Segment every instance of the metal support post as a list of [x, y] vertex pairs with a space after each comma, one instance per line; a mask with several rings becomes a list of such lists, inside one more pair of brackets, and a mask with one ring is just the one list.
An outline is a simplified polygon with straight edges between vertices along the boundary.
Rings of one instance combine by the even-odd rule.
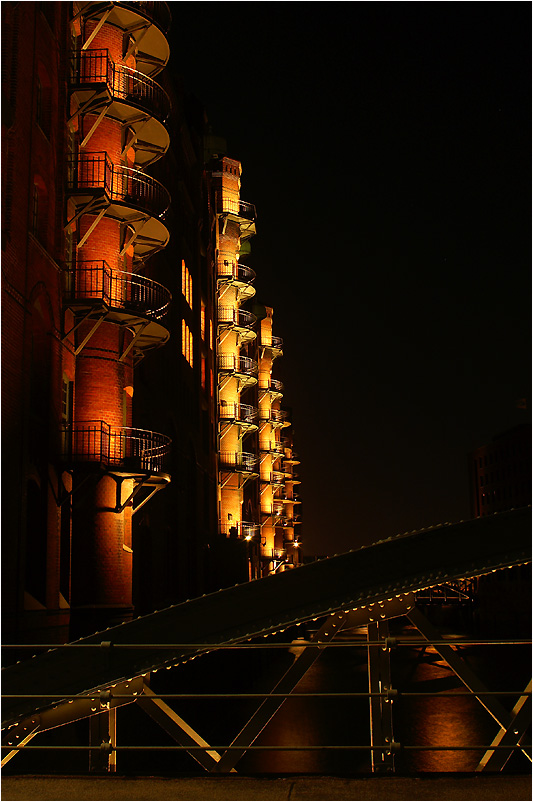
[[[390, 698], [375, 696], [370, 696], [369, 701], [371, 746], [390, 744], [392, 750], [379, 752], [372, 748], [371, 755], [372, 771], [376, 773], [390, 773], [394, 772], [393, 737], [392, 702]], [[367, 633], [368, 643], [368, 669], [369, 691], [371, 695], [391, 691], [390, 653], [385, 643], [389, 633], [388, 620], [376, 622], [369, 622]], [[383, 640], [383, 645], [370, 643]]]

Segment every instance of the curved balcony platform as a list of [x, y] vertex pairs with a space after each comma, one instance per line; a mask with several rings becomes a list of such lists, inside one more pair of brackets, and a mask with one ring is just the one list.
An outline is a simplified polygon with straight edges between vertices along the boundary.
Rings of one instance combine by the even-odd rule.
[[282, 457], [284, 453], [284, 447], [278, 442], [273, 443], [268, 441], [260, 441], [259, 446], [259, 450], [263, 452], [270, 453], [274, 460]]
[[161, 220], [170, 205], [170, 196], [165, 187], [152, 177], [138, 170], [120, 165], [114, 165], [105, 152], [86, 152], [70, 158], [68, 167], [67, 188], [68, 194], [76, 209], [76, 218], [88, 213], [98, 217], [104, 215], [130, 227], [132, 231], [131, 244], [134, 249], [136, 260], [142, 261], [158, 250], [165, 247], [169, 239], [169, 232]]
[[165, 90], [151, 78], [136, 70], [115, 64], [106, 49], [88, 50], [76, 52], [71, 58], [70, 90], [83, 114], [96, 114], [105, 113], [106, 117], [116, 121], [132, 130], [131, 146], [135, 154], [135, 166], [144, 168], [165, 154], [170, 144], [170, 136], [165, 124], [170, 112], [170, 100]]
[[257, 317], [251, 312], [229, 306], [218, 306], [218, 326], [231, 329], [238, 333], [242, 343], [253, 341], [257, 336], [253, 328], [257, 321]]
[[128, 350], [133, 350], [134, 359], [138, 360], [147, 351], [161, 346], [167, 342], [170, 336], [169, 330], [160, 322], [168, 312], [171, 300], [171, 294], [166, 288], [154, 281], [143, 276], [119, 271], [112, 271], [106, 261], [83, 261], [78, 263], [69, 276], [69, 286], [65, 294], [65, 307], [88, 320], [98, 320], [115, 323], [132, 331], [134, 335], [134, 342]]
[[258, 457], [252, 453], [244, 452], [219, 452], [219, 471], [226, 472], [253, 475], [257, 475], [256, 470], [258, 461]]
[[228, 376], [236, 377], [242, 389], [244, 389], [257, 383], [257, 373], [258, 369], [257, 362], [248, 357], [240, 356], [233, 354], [218, 354], [217, 367], [219, 375], [219, 379]]
[[229, 221], [238, 224], [240, 230], [239, 234], [241, 241], [245, 240], [256, 234], [256, 212], [255, 205], [240, 200], [236, 200], [226, 197], [222, 197], [218, 193], [217, 200], [217, 211], [220, 217], [224, 219], [224, 226]]
[[135, 55], [137, 68], [147, 75], [155, 75], [165, 67], [171, 54], [167, 37], [171, 22], [171, 16], [168, 4], [164, 2], [148, 2], [144, 0], [139, 0], [135, 2], [77, 2], [73, 4], [75, 17], [81, 16], [84, 20], [97, 20], [117, 27], [130, 37], [130, 43], [126, 56]]
[[280, 428], [290, 426], [290, 422], [286, 419], [288, 414], [285, 410], [269, 409], [267, 410], [259, 410], [259, 419], [260, 423], [270, 423], [273, 427]]
[[277, 471], [271, 471], [266, 478], [261, 478], [261, 482], [271, 485], [274, 487], [281, 487], [284, 485], [285, 479], [283, 472]]
[[284, 388], [282, 381], [275, 379], [269, 378], [271, 377], [265, 378], [259, 376], [259, 390], [270, 394], [271, 400], [276, 400], [282, 397]]
[[261, 341], [260, 345], [262, 352], [268, 351], [272, 359], [275, 359], [283, 355], [283, 339], [280, 337], [272, 336], [270, 341], [265, 342]]
[[220, 285], [237, 287], [239, 301], [242, 302], [251, 298], [255, 295], [256, 291], [252, 284], [256, 277], [255, 271], [239, 262], [231, 262], [224, 260], [225, 261], [217, 266], [217, 280]]
[[143, 477], [147, 474], [163, 474], [163, 482], [168, 475], [163, 472], [165, 460], [170, 450], [171, 439], [163, 434], [135, 428], [109, 426], [105, 421], [81, 421], [69, 428], [64, 457], [71, 464], [92, 464], [104, 469], [113, 474], [127, 478]]
[[237, 403], [225, 403], [221, 401], [219, 404], [219, 420], [238, 425], [247, 433], [258, 430], [257, 421], [258, 412], [256, 408], [247, 404]]

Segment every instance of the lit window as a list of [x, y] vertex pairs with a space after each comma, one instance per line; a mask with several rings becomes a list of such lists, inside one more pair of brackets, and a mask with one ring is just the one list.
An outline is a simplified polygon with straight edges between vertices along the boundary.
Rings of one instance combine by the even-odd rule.
[[182, 322], [182, 353], [185, 358], [191, 367], [193, 367], [193, 337], [192, 333], [187, 325], [183, 319]]
[[205, 355], [202, 355], [201, 360], [201, 385], [203, 390], [205, 391], [206, 387], [206, 359]]
[[210, 347], [213, 351], [214, 347], [214, 331], [213, 322], [214, 321], [210, 320]]
[[202, 340], [205, 340], [205, 328], [206, 310], [204, 301], [202, 301], [201, 304], [201, 334]]
[[184, 260], [182, 260], [182, 293], [186, 301], [191, 309], [193, 304], [192, 297], [192, 278], [186, 265]]

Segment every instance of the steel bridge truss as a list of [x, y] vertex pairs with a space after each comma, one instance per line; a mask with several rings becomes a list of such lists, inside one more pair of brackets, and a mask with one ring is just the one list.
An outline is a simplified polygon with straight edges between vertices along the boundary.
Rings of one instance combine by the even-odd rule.
[[[366, 627], [370, 742], [372, 771], [391, 774], [402, 746], [393, 739], [393, 704], [402, 691], [394, 686], [389, 655], [399, 644], [389, 631], [389, 620], [404, 615], [426, 643], [431, 645], [468, 690], [494, 719], [498, 728], [492, 743], [486, 747], [476, 771], [501, 771], [515, 750], [520, 750], [531, 761], [530, 747], [524, 742], [531, 718], [531, 682], [519, 696], [509, 712], [462, 658], [456, 646], [446, 641], [415, 604], [417, 592], [530, 562], [530, 509], [525, 509], [453, 525], [447, 525], [379, 542], [372, 546], [202, 597], [52, 650], [3, 670], [4, 766], [39, 733], [87, 717], [90, 722], [90, 770], [114, 772], [119, 745], [116, 740], [116, 715], [119, 706], [135, 703], [167, 732], [179, 748], [188, 752], [208, 772], [231, 773], [327, 646], [333, 644], [338, 632]], [[289, 648], [294, 657], [292, 665], [275, 681], [269, 694], [257, 694], [259, 705], [229, 745], [222, 747], [210, 744], [164, 700], [171, 696], [183, 698], [183, 694], [156, 695], [150, 688], [150, 672], [181, 663], [214, 649], [252, 646], [255, 639], [319, 618], [319, 629], [307, 639], [275, 644], [279, 648]]]

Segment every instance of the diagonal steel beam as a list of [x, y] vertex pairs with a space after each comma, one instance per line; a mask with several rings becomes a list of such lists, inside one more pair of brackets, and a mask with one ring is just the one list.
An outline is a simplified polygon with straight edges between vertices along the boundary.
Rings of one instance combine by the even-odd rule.
[[[517, 744], [521, 742], [531, 722], [531, 693], [532, 685], [531, 680], [523, 693], [520, 697], [512, 710], [510, 725], [506, 728], [502, 727], [490, 747], [501, 747], [509, 745], [509, 749], [488, 749], [477, 766], [475, 771], [501, 771], [509, 759]], [[528, 756], [530, 761], [532, 757]]]
[[[511, 715], [498, 700], [496, 697], [481, 695], [487, 692], [487, 688], [473, 671], [452, 646], [442, 645], [434, 642], [441, 640], [441, 634], [415, 606], [406, 616], [428, 642], [432, 644], [435, 649], [465, 686], [474, 694], [480, 703], [495, 720], [504, 731], [508, 731], [511, 724]], [[519, 748], [519, 742], [515, 735], [514, 746]], [[529, 757], [527, 751], [523, 749], [524, 754]]]
[[161, 699], [157, 698], [146, 682], [143, 686], [143, 694], [137, 698], [137, 704], [178, 743], [183, 746], [205, 747], [205, 752], [195, 749], [188, 753], [207, 770], [212, 770], [217, 766], [220, 756], [216, 750], [210, 749], [209, 744], [168, 705]]
[[[282, 694], [290, 694], [319, 656], [325, 645], [334, 638], [343, 626], [348, 617], [346, 613], [336, 613], [330, 615], [311, 640], [317, 643], [310, 646], [306, 646], [298, 656], [273, 689], [271, 693]], [[281, 706], [285, 700], [277, 697], [268, 696], [261, 704], [230, 745], [232, 747], [224, 753], [215, 768], [216, 772], [227, 772], [234, 768], [238, 761], [257, 738], [265, 727]]]

